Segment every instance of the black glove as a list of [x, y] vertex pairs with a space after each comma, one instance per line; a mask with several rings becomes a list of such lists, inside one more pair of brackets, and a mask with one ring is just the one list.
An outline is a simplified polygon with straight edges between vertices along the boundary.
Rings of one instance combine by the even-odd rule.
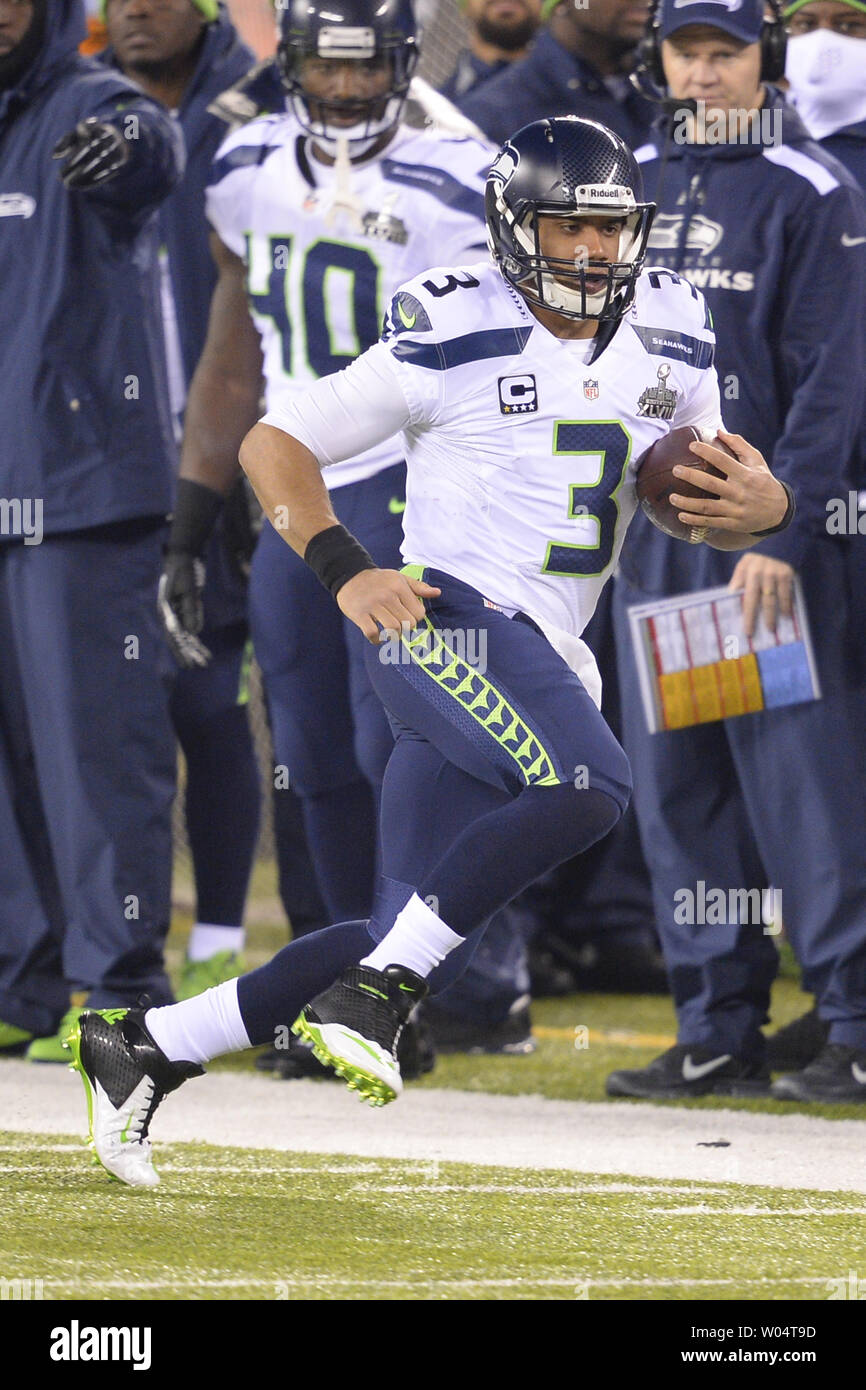
[[184, 668], [205, 667], [211, 659], [211, 652], [197, 639], [204, 622], [202, 597], [205, 581], [204, 551], [223, 502], [222, 496], [207, 486], [183, 478], [179, 480], [177, 502], [163, 570], [158, 589], [158, 608], [174, 658]]
[[180, 666], [187, 669], [208, 666], [212, 653], [197, 637], [203, 626], [203, 605], [202, 598], [205, 580], [205, 567], [202, 560], [187, 553], [168, 551], [158, 589], [158, 608], [172, 653]]
[[130, 158], [129, 144], [115, 125], [90, 117], [80, 123], [57, 143], [52, 153], [52, 158], [66, 160], [60, 171], [60, 177], [67, 188], [79, 190], [91, 189], [113, 178]]

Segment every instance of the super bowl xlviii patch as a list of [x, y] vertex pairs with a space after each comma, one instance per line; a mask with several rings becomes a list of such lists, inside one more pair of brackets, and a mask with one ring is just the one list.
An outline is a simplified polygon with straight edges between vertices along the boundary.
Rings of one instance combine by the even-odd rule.
[[638, 400], [639, 415], [647, 418], [669, 420], [673, 418], [677, 407], [678, 393], [675, 389], [667, 387], [667, 381], [671, 371], [670, 364], [662, 363], [657, 370], [658, 385], [645, 388]]
[[408, 234], [405, 222], [385, 208], [378, 212], [368, 211], [362, 215], [362, 229], [363, 235], [374, 239], [386, 241], [400, 245], [405, 245], [408, 239]]
[[538, 408], [537, 388], [535, 376], [531, 374], [504, 376], [498, 379], [498, 385], [500, 410], [503, 415], [537, 412]]

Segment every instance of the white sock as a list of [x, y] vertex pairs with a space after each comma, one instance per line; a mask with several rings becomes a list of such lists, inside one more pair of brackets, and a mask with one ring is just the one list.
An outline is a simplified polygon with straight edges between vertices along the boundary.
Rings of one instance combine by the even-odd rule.
[[243, 926], [228, 926], [197, 922], [191, 930], [187, 946], [187, 959], [192, 962], [199, 962], [205, 960], [222, 951], [228, 951], [238, 954], [243, 950], [245, 939], [245, 930]]
[[360, 963], [382, 971], [390, 964], [401, 964], [424, 978], [457, 946], [465, 939], [453, 932], [417, 894], [413, 893], [411, 898], [397, 916], [392, 927], [378, 945]]
[[171, 1061], [206, 1062], [224, 1053], [248, 1049], [251, 1044], [242, 1020], [237, 997], [238, 980], [234, 979], [207, 990], [191, 999], [172, 1005], [148, 1009], [145, 1015], [145, 1024], [157, 1044]]

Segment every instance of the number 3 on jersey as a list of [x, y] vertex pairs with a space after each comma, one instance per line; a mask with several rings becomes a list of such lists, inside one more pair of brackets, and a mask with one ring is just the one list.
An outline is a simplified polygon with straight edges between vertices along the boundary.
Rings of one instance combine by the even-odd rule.
[[619, 510], [617, 495], [624, 480], [631, 453], [632, 439], [620, 421], [592, 421], [557, 421], [554, 425], [553, 453], [557, 456], [582, 456], [587, 458], [587, 480], [569, 484], [568, 517], [594, 523], [595, 539], [580, 543], [549, 542], [541, 573], [568, 577], [596, 577], [610, 565], [614, 547]]
[[[288, 376], [301, 375], [298, 357], [299, 348], [293, 328], [302, 323], [306, 349], [306, 364], [314, 376], [325, 376], [340, 370], [378, 339], [381, 316], [379, 309], [379, 265], [365, 248], [341, 242], [320, 240], [309, 247], [299, 274], [291, 268], [293, 239], [290, 235], [259, 237], [247, 232], [247, 293], [253, 315], [270, 318], [281, 336], [283, 369]], [[299, 290], [298, 308], [293, 309], [291, 298]]]

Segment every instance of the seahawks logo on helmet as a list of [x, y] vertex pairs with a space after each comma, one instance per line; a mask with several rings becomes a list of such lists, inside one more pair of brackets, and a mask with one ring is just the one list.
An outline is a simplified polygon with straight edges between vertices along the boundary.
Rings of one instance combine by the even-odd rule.
[[[570, 116], [537, 121], [523, 128], [504, 145], [488, 174], [485, 203], [488, 243], [504, 277], [527, 301], [574, 319], [619, 320], [632, 302], [656, 205], [642, 201], [642, 177], [632, 154], [617, 135], [596, 121]], [[569, 261], [542, 256], [539, 238], [539, 218], [577, 216], [606, 218], [621, 223], [617, 259]]]

